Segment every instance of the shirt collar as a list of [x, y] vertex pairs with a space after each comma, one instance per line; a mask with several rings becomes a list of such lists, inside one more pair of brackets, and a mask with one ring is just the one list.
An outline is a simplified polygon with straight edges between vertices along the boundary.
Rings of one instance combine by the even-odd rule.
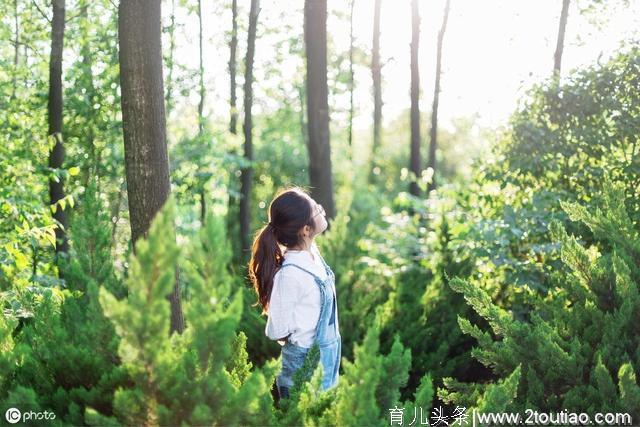
[[[286, 249], [284, 253], [284, 257], [286, 258], [290, 258], [303, 259], [307, 260], [310, 262], [314, 262], [314, 260], [311, 253], [309, 251], [305, 250], [297, 251], [299, 250], [290, 250]], [[313, 256], [317, 258], [316, 254], [313, 255]]]
[[[317, 249], [314, 242], [314, 246], [310, 250], [310, 251], [306, 250], [290, 250], [286, 247], [283, 254], [286, 259], [293, 258], [301, 260], [305, 260], [313, 264], [321, 265], [321, 263]], [[312, 257], [311, 251], [313, 253]]]

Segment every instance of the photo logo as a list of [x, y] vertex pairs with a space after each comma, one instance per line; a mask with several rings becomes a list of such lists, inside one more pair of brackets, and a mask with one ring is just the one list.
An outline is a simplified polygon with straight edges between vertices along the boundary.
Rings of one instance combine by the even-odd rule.
[[21, 413], [19, 409], [15, 408], [10, 408], [6, 411], [5, 416], [5, 418], [8, 423], [13, 424], [18, 423], [21, 419]]

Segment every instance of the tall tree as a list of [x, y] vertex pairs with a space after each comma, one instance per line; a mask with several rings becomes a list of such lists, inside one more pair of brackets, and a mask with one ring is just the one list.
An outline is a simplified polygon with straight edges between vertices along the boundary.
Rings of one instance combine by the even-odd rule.
[[[237, 107], [237, 84], [236, 80], [237, 68], [238, 23], [238, 7], [237, 0], [232, 0], [231, 6], [232, 24], [231, 38], [229, 43], [230, 49], [229, 63], [230, 87], [230, 115], [229, 130], [233, 135], [237, 135], [238, 110]], [[236, 235], [236, 229], [238, 210], [238, 203], [236, 179], [235, 170], [231, 170], [229, 174], [228, 193], [228, 205], [226, 221], [227, 231], [227, 236], [232, 236]], [[233, 158], [239, 154], [235, 145], [229, 149], [229, 155]], [[237, 251], [234, 243], [234, 260], [240, 262], [244, 261], [237, 255], [242, 251]]]
[[370, 178], [373, 178], [373, 169], [375, 168], [377, 151], [381, 143], [382, 98], [381, 81], [380, 46], [380, 22], [381, 0], [375, 0], [374, 7], [373, 39], [372, 46], [372, 62], [371, 66], [373, 85], [374, 102], [373, 125], [373, 140], [371, 158], [371, 170]]
[[[133, 243], [147, 235], [152, 220], [164, 204], [170, 193], [169, 167], [167, 150], [161, 43], [161, 3], [153, 0], [120, 1], [118, 15], [119, 53], [122, 113], [125, 155], [125, 163], [131, 230]], [[172, 293], [169, 297], [171, 304], [171, 332], [176, 331], [180, 333], [184, 330], [184, 320], [182, 312], [179, 283], [176, 279]]]
[[335, 209], [333, 195], [329, 124], [327, 69], [327, 34], [326, 30], [327, 14], [327, 0], [305, 0], [304, 13], [304, 37], [305, 43], [307, 76], [306, 80], [309, 166], [309, 174], [312, 197], [323, 206], [329, 218], [335, 218]]
[[[259, 11], [259, 0], [251, 0], [248, 34], [247, 50], [246, 54], [245, 63], [244, 100], [244, 121], [243, 125], [244, 139], [244, 157], [251, 163], [253, 159], [252, 132], [252, 115], [253, 93], [252, 89], [253, 77], [253, 67], [257, 26], [257, 22]], [[248, 251], [250, 247], [250, 199], [252, 186], [253, 172], [253, 166], [250, 164], [242, 169], [241, 174], [240, 224], [241, 242], [243, 251]]]
[[18, 5], [18, 0], [14, 0], [14, 40], [14, 67], [12, 85], [13, 83], [11, 99], [15, 98], [16, 94], [17, 86], [17, 79], [19, 66], [19, 62], [20, 28], [20, 23]]
[[229, 61], [230, 83], [230, 122], [229, 129], [232, 134], [237, 134], [237, 121], [238, 119], [236, 86], [236, 55], [238, 40], [238, 26], [237, 19], [238, 13], [237, 0], [232, 0], [232, 30], [230, 44], [230, 57]]
[[436, 188], [436, 177], [435, 173], [436, 163], [437, 136], [438, 122], [438, 113], [440, 86], [440, 82], [442, 65], [442, 53], [443, 41], [448, 19], [450, 6], [450, 0], [446, 0], [441, 28], [438, 34], [437, 45], [437, 55], [435, 81], [434, 95], [432, 109], [430, 136], [429, 154], [427, 167], [432, 169], [432, 180], [428, 183], [427, 190], [427, 196], [430, 191]]
[[174, 66], [175, 38], [175, 31], [176, 25], [175, 21], [176, 7], [176, 0], [171, 0], [171, 9], [170, 24], [168, 28], [169, 38], [169, 48], [167, 64], [168, 71], [167, 86], [167, 96], [166, 94], [167, 103], [166, 107], [168, 116], [170, 114], [174, 104], [173, 98], [174, 80], [173, 76]]
[[354, 92], [355, 88], [354, 71], [354, 46], [355, 42], [354, 33], [354, 10], [355, 0], [351, 0], [350, 7], [350, 37], [349, 60], [349, 86], [350, 98], [349, 115], [348, 138], [349, 147], [351, 151], [350, 154], [352, 157], [353, 151], [353, 132], [354, 106]]
[[[198, 70], [199, 76], [199, 93], [198, 116], [198, 135], [200, 143], [204, 142], [205, 125], [204, 108], [206, 89], [205, 91], [204, 74], [203, 45], [203, 27], [202, 4], [202, 0], [198, 0], [197, 5], [197, 11], [199, 27], [199, 66]], [[198, 181], [198, 189], [200, 197], [200, 219], [202, 224], [204, 224], [206, 213], [206, 180], [204, 179]]]
[[205, 98], [204, 70], [203, 55], [203, 28], [202, 5], [202, 0], [197, 0], [197, 10], [199, 29], [198, 37], [199, 43], [199, 66], [198, 70], [199, 82], [199, 93], [198, 116], [198, 124], [199, 136], [202, 136], [204, 132], [204, 118], [203, 114]]
[[560, 18], [559, 26], [556, 49], [554, 56], [554, 68], [553, 70], [555, 78], [559, 78], [561, 69], [561, 64], [564, 45], [565, 33], [568, 19], [568, 15], [570, 0], [563, 0]]
[[302, 142], [308, 147], [308, 128], [306, 120], [306, 97], [305, 93], [306, 87], [306, 77], [302, 83], [303, 84], [298, 85], [298, 99], [300, 108], [299, 111], [299, 119], [300, 133], [302, 137]]
[[[48, 164], [54, 174], [58, 169], [62, 168], [65, 154], [62, 135], [63, 117], [62, 63], [65, 25], [65, 0], [52, 0], [53, 15], [51, 22], [51, 44], [49, 68], [48, 126], [48, 135], [54, 139], [55, 143], [49, 154], [49, 160]], [[63, 182], [62, 178], [49, 177], [49, 192], [51, 204], [56, 206], [53, 215], [59, 226], [55, 229], [56, 239], [56, 254], [66, 253], [68, 249], [68, 239], [66, 233], [67, 222], [64, 206], [59, 201], [65, 197]]]
[[[90, 4], [89, 0], [79, 0], [78, 5], [80, 17], [80, 30], [81, 40], [80, 53], [82, 64], [82, 76], [81, 80], [84, 88], [86, 90], [87, 106], [92, 109], [95, 102], [96, 90], [94, 86], [94, 80], [92, 68], [93, 64], [89, 32], [91, 23], [89, 15], [89, 8]], [[83, 173], [82, 182], [86, 188], [92, 176], [100, 176], [99, 171], [100, 164], [99, 155], [96, 151], [94, 142], [95, 138], [95, 121], [93, 115], [88, 115], [87, 122], [84, 127], [84, 134], [86, 147], [90, 160], [90, 164]]]
[[[411, 138], [410, 161], [409, 169], [416, 175], [416, 179], [420, 179], [421, 174], [420, 157], [420, 121], [419, 98], [419, 67], [418, 60], [420, 27], [420, 20], [418, 4], [418, 0], [411, 0], [412, 18], [412, 27], [411, 56], [411, 87], [410, 91], [411, 101], [410, 124], [411, 128]], [[415, 180], [412, 179], [409, 186], [409, 193], [415, 196], [420, 196], [420, 188]]]

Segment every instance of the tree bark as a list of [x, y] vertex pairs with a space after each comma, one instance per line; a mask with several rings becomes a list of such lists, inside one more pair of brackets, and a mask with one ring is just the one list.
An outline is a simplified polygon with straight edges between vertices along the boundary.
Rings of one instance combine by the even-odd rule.
[[204, 226], [207, 211], [206, 194], [206, 190], [203, 184], [200, 188], [200, 212], [201, 224], [203, 224]]
[[14, 67], [12, 83], [12, 92], [11, 99], [15, 99], [17, 88], [17, 80], [19, 65], [19, 55], [20, 33], [19, 19], [18, 4], [18, 0], [14, 0], [14, 30], [15, 34], [14, 45]]
[[559, 26], [556, 49], [554, 56], [554, 69], [553, 71], [555, 78], [559, 78], [561, 70], [561, 64], [564, 44], [565, 34], [568, 18], [568, 13], [570, 2], [570, 0], [563, 0], [562, 8], [560, 18]]
[[230, 45], [230, 58], [229, 62], [230, 82], [230, 124], [229, 129], [232, 134], [237, 134], [237, 123], [238, 119], [236, 86], [236, 55], [238, 40], [238, 30], [237, 17], [238, 13], [237, 8], [237, 0], [232, 0], [232, 31]]
[[[147, 235], [152, 220], [165, 203], [170, 193], [170, 184], [166, 134], [164, 94], [162, 68], [161, 33], [161, 11], [160, 2], [151, 0], [120, 1], [118, 17], [119, 53], [122, 115], [125, 153], [125, 164], [132, 239], [134, 243], [140, 238]], [[169, 298], [171, 305], [171, 332], [177, 331], [181, 334], [184, 329], [184, 321], [181, 305], [179, 282], [177, 279], [173, 291]]]
[[350, 9], [350, 37], [349, 60], [349, 74], [350, 78], [349, 82], [350, 98], [349, 116], [348, 135], [348, 144], [351, 151], [349, 155], [352, 160], [353, 152], [353, 130], [354, 108], [354, 88], [355, 84], [354, 77], [354, 46], [355, 42], [354, 35], [354, 10], [355, 0], [351, 0]]
[[431, 124], [430, 137], [429, 154], [427, 167], [433, 169], [432, 180], [428, 183], [427, 190], [427, 195], [437, 186], [436, 181], [436, 159], [437, 139], [438, 117], [438, 113], [440, 86], [442, 63], [442, 54], [443, 40], [447, 25], [450, 6], [450, 0], [447, 0], [445, 6], [443, 17], [442, 25], [438, 35], [437, 46], [437, 55], [435, 81], [434, 95], [432, 107]]
[[373, 39], [372, 46], [372, 63], [371, 67], [372, 73], [374, 101], [373, 126], [373, 139], [371, 157], [371, 165], [370, 182], [372, 182], [374, 174], [373, 171], [376, 166], [377, 152], [381, 144], [381, 130], [382, 108], [381, 75], [380, 52], [380, 20], [381, 0], [375, 0], [374, 7]]
[[[414, 172], [418, 180], [421, 176], [420, 155], [420, 121], [419, 98], [419, 70], [418, 57], [419, 47], [420, 21], [418, 5], [418, 0], [411, 0], [412, 14], [412, 30], [411, 53], [411, 111], [410, 115], [411, 137], [410, 164], [410, 171]], [[416, 181], [412, 179], [409, 186], [409, 193], [415, 196], [419, 196], [421, 192], [419, 187]]]
[[198, 10], [197, 8], [199, 27], [199, 93], [198, 116], [198, 122], [199, 136], [201, 137], [204, 132], [204, 120], [203, 113], [205, 98], [204, 72], [203, 55], [203, 33], [202, 4], [202, 0], [198, 0]]
[[[243, 125], [244, 139], [244, 156], [249, 162], [253, 161], [252, 130], [252, 113], [253, 93], [252, 89], [253, 77], [253, 66], [255, 50], [255, 43], [259, 10], [259, 0], [251, 0], [247, 48], [245, 63], [244, 104], [244, 121]], [[250, 247], [250, 200], [252, 187], [253, 171], [253, 166], [248, 166], [241, 171], [241, 191], [240, 208], [239, 212], [240, 216], [240, 228], [242, 249], [246, 259]]]
[[305, 146], [308, 146], [308, 127], [305, 119], [306, 113], [305, 105], [306, 101], [305, 92], [305, 87], [306, 83], [304, 82], [298, 86], [298, 98], [300, 106], [299, 115], [299, 123], [301, 135], [302, 137], [302, 141]]
[[173, 98], [173, 94], [174, 82], [173, 77], [175, 42], [175, 11], [176, 7], [175, 4], [176, 0], [171, 0], [171, 13], [169, 30], [169, 59], [167, 65], [168, 69], [167, 88], [167, 97], [166, 114], [169, 115], [173, 107], [174, 103]]
[[[48, 135], [55, 139], [55, 144], [49, 154], [49, 167], [53, 170], [59, 170], [63, 165], [65, 152], [62, 137], [63, 115], [62, 61], [65, 25], [65, 0], [52, 0], [53, 15], [52, 20], [51, 45], [49, 71], [48, 124]], [[66, 233], [67, 222], [66, 217], [66, 209], [62, 209], [58, 204], [52, 217], [60, 224], [55, 230], [56, 240], [56, 255], [68, 252], [68, 241]], [[55, 204], [65, 197], [63, 180], [49, 178], [49, 192], [51, 204]]]
[[331, 163], [328, 99], [327, 70], [327, 35], [326, 31], [327, 11], [327, 0], [305, 0], [304, 15], [304, 37], [306, 50], [307, 80], [306, 78], [309, 167], [309, 172], [311, 191], [311, 196], [323, 206], [329, 218], [335, 217]]
[[[86, 88], [88, 96], [88, 108], [92, 110], [96, 93], [94, 85], [94, 78], [92, 72], [92, 62], [91, 47], [89, 41], [89, 27], [91, 23], [88, 10], [89, 6], [89, 0], [80, 0], [78, 4], [81, 21], [81, 40], [80, 54], [84, 65], [83, 70], [83, 86]], [[87, 187], [92, 175], [99, 178], [100, 174], [99, 171], [100, 165], [98, 153], [96, 153], [94, 142], [95, 138], [95, 130], [93, 117], [87, 117], [86, 140], [87, 151], [91, 160], [90, 168], [83, 172], [83, 186]]]
[[[203, 142], [205, 119], [203, 114], [205, 99], [204, 67], [203, 54], [203, 28], [202, 5], [202, 0], [198, 0], [198, 10], [197, 8], [199, 27], [199, 94], [198, 115], [199, 143]], [[197, 184], [200, 195], [200, 214], [201, 224], [205, 224], [206, 212], [206, 193], [205, 189], [206, 181], [199, 179]]]
[[[238, 11], [237, 0], [232, 0], [231, 10], [232, 12], [232, 30], [230, 44], [229, 73], [230, 73], [230, 115], [229, 130], [233, 135], [237, 134], [238, 111], [237, 108], [237, 85], [236, 80], [237, 68], [237, 64], [238, 26], [237, 20], [238, 16]], [[229, 192], [226, 222], [227, 236], [232, 236], [234, 232], [236, 220], [236, 212], [238, 212], [238, 198], [230, 190]], [[229, 190], [233, 189], [235, 194], [236, 176], [233, 174], [234, 170], [231, 170], [229, 174]], [[237, 149], [233, 146], [229, 151], [230, 155], [234, 156], [238, 154]], [[234, 259], [240, 260], [236, 256], [237, 252], [234, 249]]]

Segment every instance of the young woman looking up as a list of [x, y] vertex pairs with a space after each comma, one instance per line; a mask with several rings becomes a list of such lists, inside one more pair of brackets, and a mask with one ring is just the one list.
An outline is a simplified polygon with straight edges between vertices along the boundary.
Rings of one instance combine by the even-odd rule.
[[322, 387], [326, 390], [337, 385], [341, 354], [341, 337], [339, 330], [334, 274], [321, 255], [315, 242], [315, 237], [325, 231], [328, 225], [323, 207], [310, 197], [306, 191], [298, 186], [279, 191], [269, 206], [269, 222], [257, 233], [253, 242], [251, 259], [249, 263], [249, 277], [258, 296], [258, 302], [262, 307], [262, 313], [268, 316], [265, 333], [271, 340], [277, 340], [281, 346], [282, 369], [275, 380], [280, 398], [289, 397], [289, 389], [293, 384], [293, 374], [301, 367], [310, 348], [317, 342], [320, 349], [320, 359], [323, 369]]

